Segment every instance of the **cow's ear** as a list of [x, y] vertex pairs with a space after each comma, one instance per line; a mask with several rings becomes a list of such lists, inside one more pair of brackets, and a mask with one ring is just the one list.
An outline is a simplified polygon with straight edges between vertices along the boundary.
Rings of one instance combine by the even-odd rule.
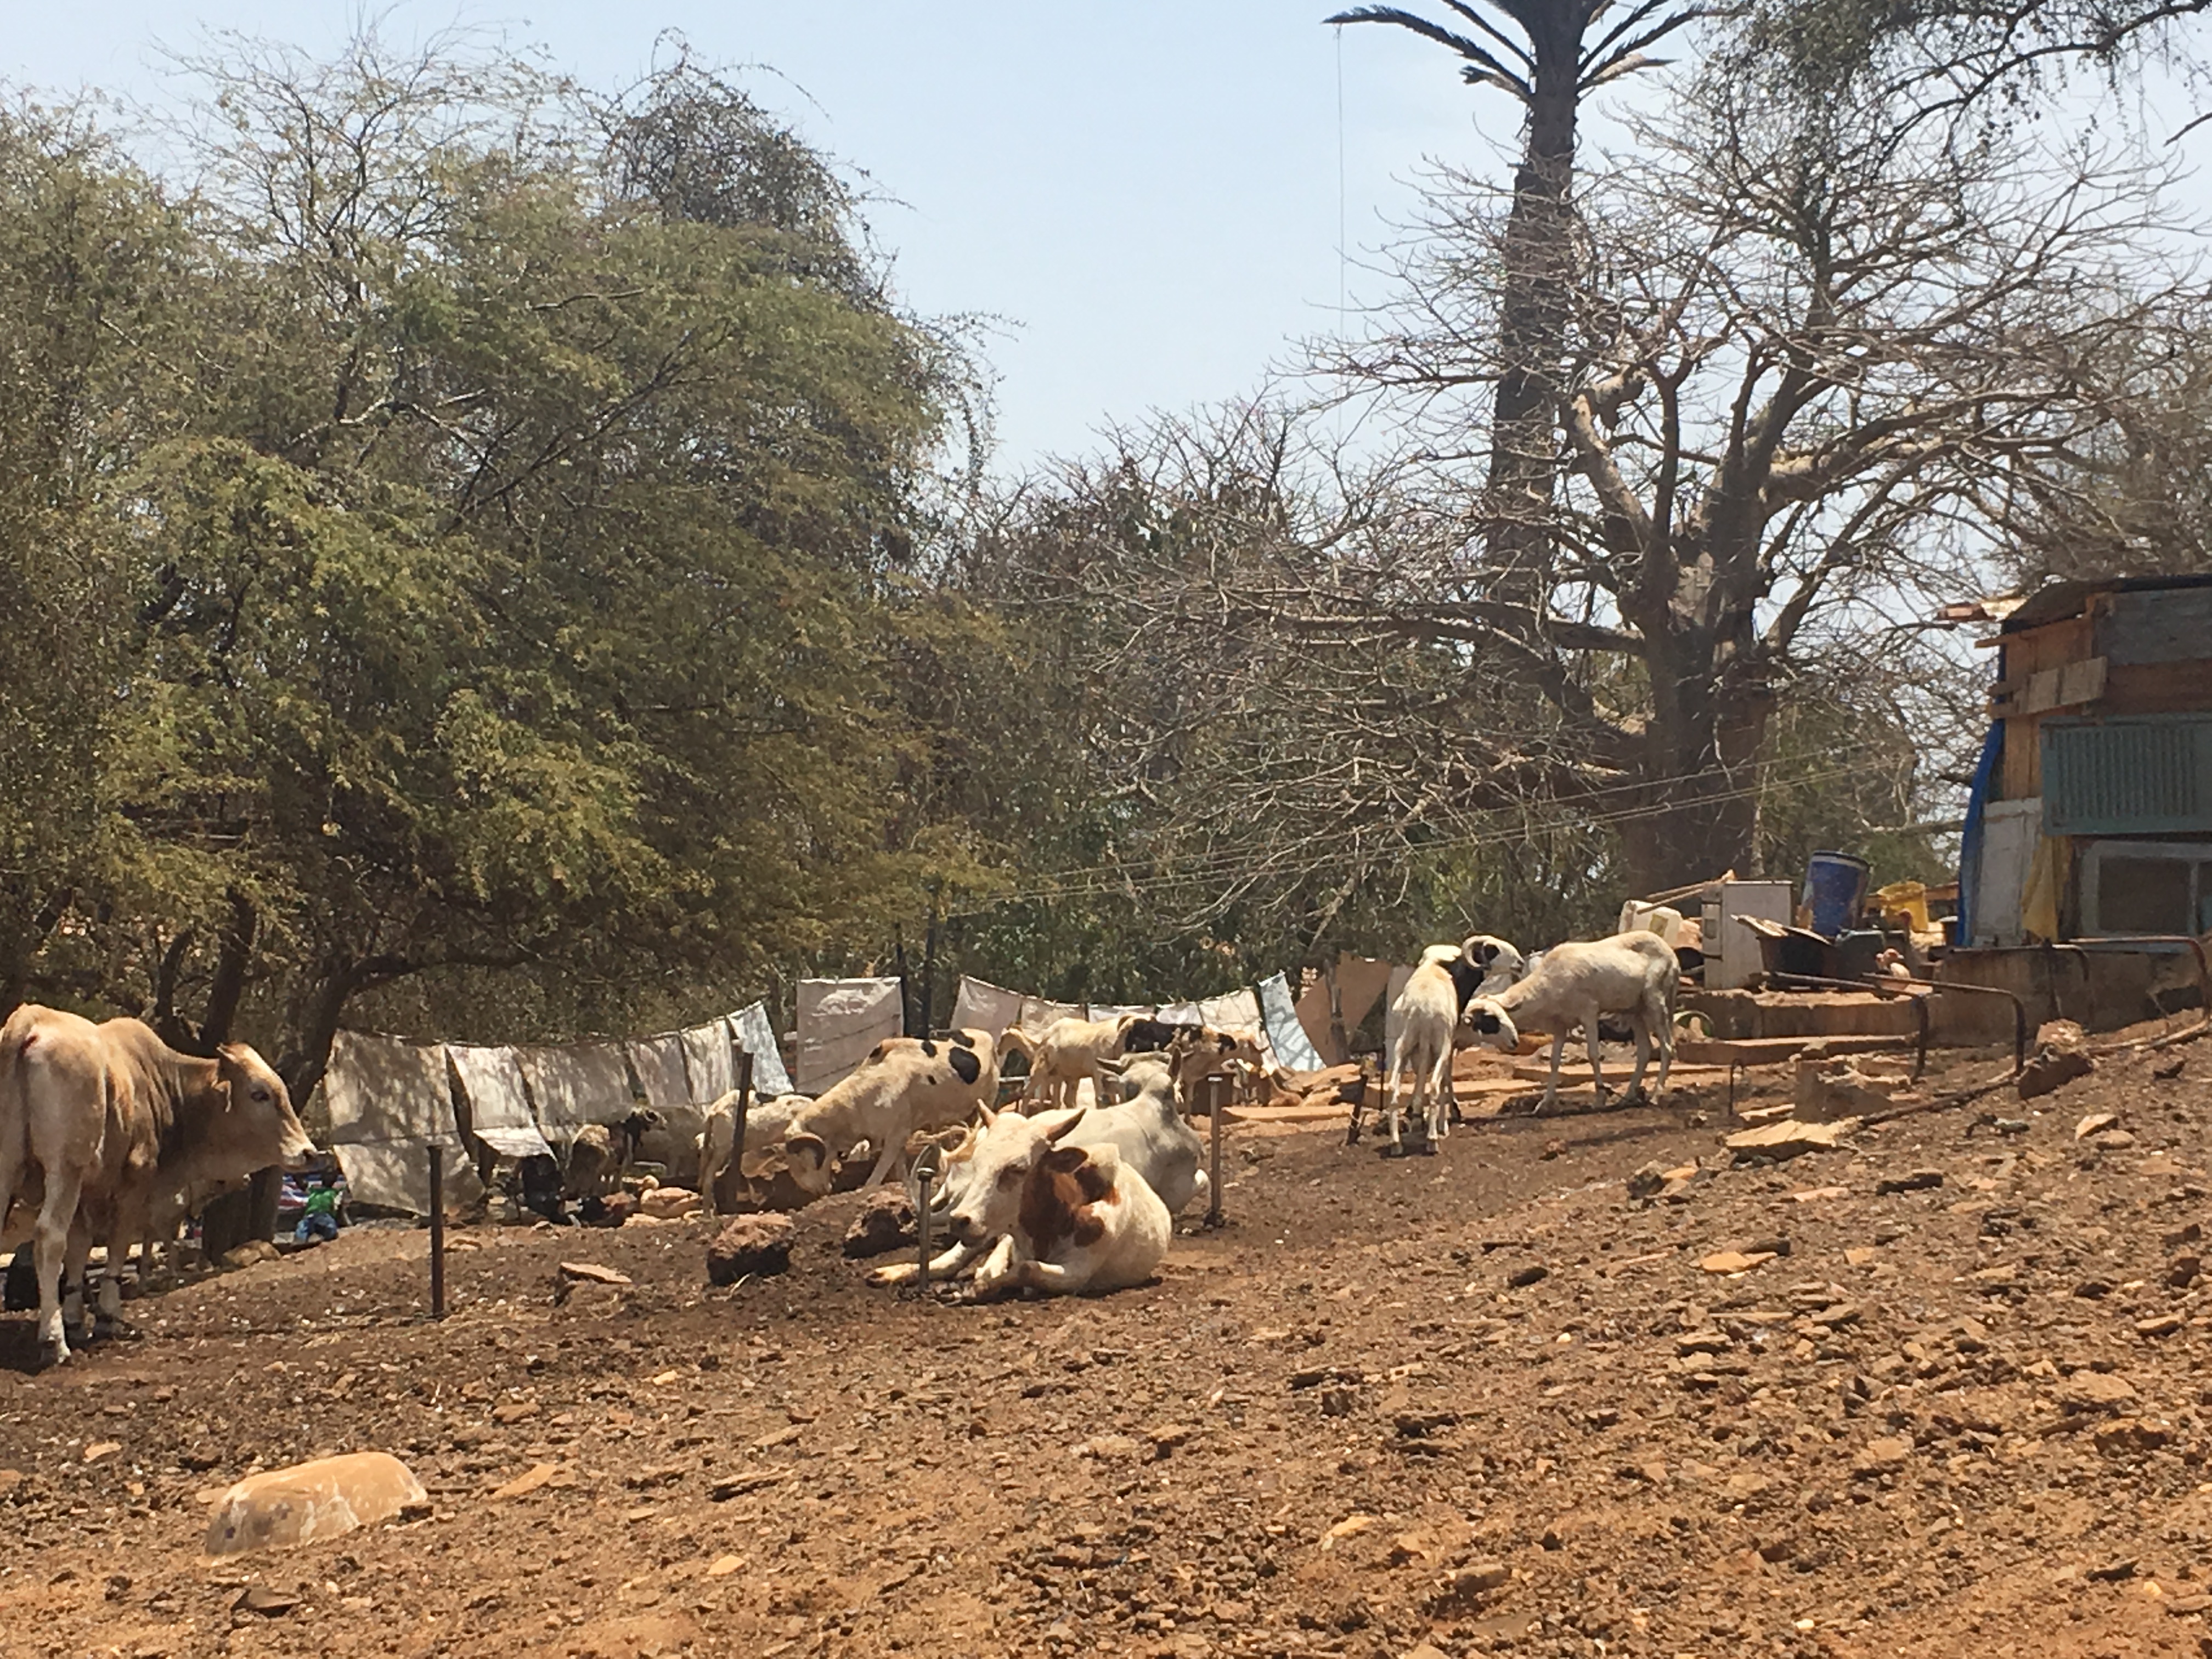
[[1056, 1146], [1047, 1152], [1042, 1162], [1045, 1169], [1060, 1173], [1071, 1173], [1082, 1168], [1089, 1159], [1089, 1151], [1082, 1147]]

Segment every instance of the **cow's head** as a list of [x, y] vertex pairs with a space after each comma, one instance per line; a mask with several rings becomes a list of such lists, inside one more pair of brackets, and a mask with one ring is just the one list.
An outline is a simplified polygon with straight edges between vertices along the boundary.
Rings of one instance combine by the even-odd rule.
[[1468, 1004], [1466, 1018], [1474, 1031], [1488, 1039], [1494, 1048], [1504, 1052], [1512, 1052], [1518, 1048], [1519, 1035], [1511, 1017], [1494, 998], [1479, 995]]
[[784, 1166], [794, 1182], [811, 1200], [828, 1195], [835, 1181], [836, 1158], [827, 1142], [810, 1131], [796, 1131], [787, 1134], [782, 1146]]
[[223, 1044], [217, 1049], [216, 1087], [218, 1112], [210, 1149], [219, 1152], [223, 1162], [249, 1171], [276, 1165], [296, 1173], [320, 1155], [295, 1113], [285, 1084], [254, 1049], [244, 1044]]
[[984, 1113], [982, 1128], [963, 1161], [958, 1194], [946, 1218], [953, 1240], [973, 1248], [1012, 1231], [1019, 1212], [1024, 1185], [1040, 1160], [1081, 1121], [1088, 1109], [1080, 1107], [1030, 1117], [1013, 1111]]

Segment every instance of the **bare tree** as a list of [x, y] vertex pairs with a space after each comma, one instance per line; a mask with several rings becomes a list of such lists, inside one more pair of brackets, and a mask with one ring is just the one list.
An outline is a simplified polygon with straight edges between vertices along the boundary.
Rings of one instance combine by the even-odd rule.
[[[1529, 605], [1498, 599], [1486, 544], [1490, 497], [1462, 469], [1501, 364], [1499, 250], [1515, 208], [1462, 179], [1407, 270], [1396, 323], [1336, 364], [1401, 439], [1392, 464], [1362, 473], [1263, 417], [1169, 428], [1068, 491], [1085, 509], [1060, 517], [1059, 568], [1088, 595], [1103, 651], [1096, 684], [1132, 760], [1127, 785], [1174, 800], [1186, 860], [1210, 858], [1323, 908], [1423, 849], [1496, 848], [1518, 817], [1527, 833], [1617, 829], [1633, 890], [1759, 866], [1760, 800], [1782, 768], [1774, 717], [1784, 699], [1854, 674], [1898, 726], [1915, 719], [1912, 683], [1942, 671], [1911, 647], [1917, 616], [1985, 578], [2004, 539], [2080, 480], [2157, 391], [2101, 367], [2174, 338], [2178, 282], [2159, 255], [2154, 179], [2056, 156], [1962, 125], [1919, 124], [1911, 105], [1789, 103], [1744, 82], [1711, 77], [1686, 90], [1677, 118], [1581, 193], [1584, 241], [1555, 415], [1568, 465], [1540, 526], [1558, 556]], [[1925, 815], [1908, 744], [1838, 750], [1830, 772], [1884, 775], [1898, 825]]]
[[1565, 368], [1575, 268], [1573, 193], [1578, 123], [1583, 100], [1604, 85], [1655, 63], [1647, 51], [1707, 13], [1703, 6], [1654, 0], [1624, 8], [1608, 0], [1440, 0], [1453, 25], [1396, 6], [1358, 6], [1330, 17], [1331, 25], [1376, 21], [1403, 28], [1443, 46], [1462, 59], [1466, 82], [1504, 91], [1523, 112], [1522, 151], [1498, 252], [1501, 277], [1492, 407], [1488, 412], [1490, 513], [1486, 534], [1494, 595], [1527, 609], [1547, 583], [1551, 556], [1547, 520], [1557, 477], [1556, 403]]

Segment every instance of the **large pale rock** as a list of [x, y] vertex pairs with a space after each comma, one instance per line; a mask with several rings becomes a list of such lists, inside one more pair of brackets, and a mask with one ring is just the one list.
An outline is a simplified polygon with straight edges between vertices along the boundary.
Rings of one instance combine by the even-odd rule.
[[679, 1187], [664, 1186], [650, 1189], [639, 1195], [640, 1217], [655, 1219], [674, 1219], [699, 1212], [705, 1208], [705, 1201], [699, 1193]]
[[404, 1464], [386, 1453], [363, 1452], [328, 1458], [248, 1477], [229, 1488], [217, 1503], [203, 1545], [210, 1556], [293, 1547], [319, 1541], [391, 1519], [408, 1505], [427, 1503], [424, 1489]]

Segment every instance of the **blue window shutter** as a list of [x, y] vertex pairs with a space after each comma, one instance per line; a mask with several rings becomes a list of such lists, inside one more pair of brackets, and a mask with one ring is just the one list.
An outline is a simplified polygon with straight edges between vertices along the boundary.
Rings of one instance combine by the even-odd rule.
[[2212, 716], [2197, 714], [2087, 720], [2047, 720], [2041, 724], [2045, 834], [2067, 836], [2167, 834], [2212, 830]]

